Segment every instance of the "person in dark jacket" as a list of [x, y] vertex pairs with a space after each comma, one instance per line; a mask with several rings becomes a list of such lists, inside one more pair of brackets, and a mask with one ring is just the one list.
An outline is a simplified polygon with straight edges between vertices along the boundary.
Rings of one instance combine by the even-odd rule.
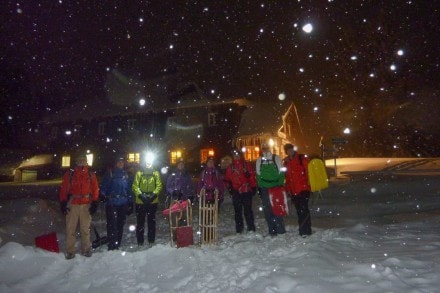
[[238, 233], [242, 233], [244, 228], [243, 219], [243, 213], [245, 218], [247, 227], [247, 231], [255, 231], [254, 216], [252, 208], [252, 199], [256, 192], [256, 177], [254, 169], [250, 163], [245, 161], [241, 152], [237, 149], [232, 149], [233, 162], [226, 170], [225, 181], [230, 191], [232, 198], [232, 202], [234, 207], [236, 231]]
[[101, 200], [106, 201], [107, 236], [109, 240], [108, 245], [108, 250], [112, 250], [119, 249], [122, 239], [126, 216], [131, 214], [133, 211], [133, 197], [129, 183], [128, 175], [124, 169], [125, 161], [124, 157], [118, 157], [113, 168], [106, 173], [101, 184], [100, 193]]
[[195, 187], [192, 180], [191, 175], [186, 171], [185, 167], [185, 163], [183, 159], [180, 159], [177, 163], [176, 168], [170, 175], [167, 179], [166, 185], [166, 189], [167, 193], [170, 197], [171, 201], [176, 200], [180, 200], [185, 201], [189, 198], [193, 203], [195, 192]]

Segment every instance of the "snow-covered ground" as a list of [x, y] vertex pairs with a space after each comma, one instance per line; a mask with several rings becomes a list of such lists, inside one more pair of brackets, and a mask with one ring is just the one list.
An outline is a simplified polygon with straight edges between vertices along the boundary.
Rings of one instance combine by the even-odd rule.
[[[170, 246], [168, 223], [166, 218], [158, 213], [158, 232], [156, 245], [151, 248], [137, 251], [134, 234], [128, 227], [136, 221], [134, 215], [129, 217], [122, 250], [108, 252], [104, 246], [98, 249], [91, 258], [79, 256], [72, 260], [65, 260], [64, 255], [37, 249], [34, 245], [34, 237], [53, 231], [57, 232], [60, 248], [64, 249], [65, 236], [64, 221], [56, 201], [31, 197], [0, 201], [0, 292], [439, 292], [440, 284], [440, 194], [439, 159], [415, 164], [406, 160], [399, 161], [397, 166], [384, 159], [372, 164], [358, 163], [348, 167], [341, 162], [337, 172], [351, 172], [356, 175], [353, 180], [333, 180], [330, 188], [314, 196], [312, 206], [313, 235], [305, 239], [298, 237], [295, 211], [285, 219], [287, 233], [273, 238], [265, 237], [267, 229], [260, 207], [259, 197], [255, 198], [256, 233], [235, 236], [232, 205], [228, 198], [223, 205], [219, 222], [219, 245], [213, 247], [197, 246], [176, 249]], [[105, 232], [105, 221], [101, 210], [93, 218], [100, 232]], [[18, 188], [21, 193], [32, 193], [32, 184]], [[376, 176], [372, 176], [370, 170], [376, 171]]]

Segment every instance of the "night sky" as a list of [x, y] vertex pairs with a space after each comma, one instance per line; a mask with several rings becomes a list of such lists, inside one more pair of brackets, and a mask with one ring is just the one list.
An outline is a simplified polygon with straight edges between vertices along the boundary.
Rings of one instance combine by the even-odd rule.
[[440, 130], [439, 95], [439, 1], [348, 1], [344, 0], [312, 1], [69, 1], [36, 1], [2, 1], [0, 14], [1, 131], [10, 133], [10, 125], [21, 124], [28, 130], [34, 122], [74, 101], [106, 96], [105, 83], [106, 74], [113, 69], [133, 69], [143, 74], [137, 78], [147, 79], [174, 73], [180, 74], [187, 80], [196, 82], [209, 99], [226, 99], [245, 97], [252, 100], [273, 100], [275, 104], [284, 93], [286, 102], [294, 101], [298, 109], [304, 132], [310, 136], [309, 143], [314, 145], [321, 135], [327, 140], [344, 135], [344, 129], [350, 129], [351, 148], [347, 146], [347, 154], [380, 155], [440, 155], [438, 134]]

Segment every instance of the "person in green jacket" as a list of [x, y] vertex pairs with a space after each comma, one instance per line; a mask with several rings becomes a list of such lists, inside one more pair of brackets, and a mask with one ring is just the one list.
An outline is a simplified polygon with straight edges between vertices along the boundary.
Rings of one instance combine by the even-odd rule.
[[269, 232], [269, 235], [276, 236], [279, 234], [283, 234], [286, 232], [283, 217], [274, 215], [272, 211], [272, 207], [270, 201], [269, 190], [271, 187], [284, 186], [284, 174], [282, 170], [283, 165], [281, 159], [278, 155], [272, 154], [269, 147], [266, 143], [262, 143], [261, 147], [262, 153], [256, 162], [256, 172], [257, 184], [261, 200], [263, 205], [263, 209]]
[[160, 175], [158, 171], [154, 169], [152, 164], [147, 164], [147, 166], [136, 173], [132, 186], [135, 202], [137, 223], [136, 228], [136, 232], [137, 242], [139, 246], [144, 245], [145, 218], [147, 218], [148, 231], [147, 232], [147, 239], [150, 246], [154, 244], [156, 231], [156, 213], [158, 208], [159, 198], [158, 196], [162, 189], [162, 183]]

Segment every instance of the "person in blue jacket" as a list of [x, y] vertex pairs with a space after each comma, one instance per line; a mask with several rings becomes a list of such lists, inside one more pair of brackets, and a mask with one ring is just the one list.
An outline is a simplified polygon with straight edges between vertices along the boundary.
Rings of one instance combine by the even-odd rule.
[[100, 197], [106, 204], [107, 236], [109, 240], [108, 245], [108, 250], [112, 250], [119, 249], [122, 239], [123, 231], [127, 215], [130, 215], [133, 211], [133, 197], [129, 180], [128, 175], [124, 169], [125, 161], [124, 157], [118, 157], [113, 168], [106, 173], [103, 179], [100, 190]]

